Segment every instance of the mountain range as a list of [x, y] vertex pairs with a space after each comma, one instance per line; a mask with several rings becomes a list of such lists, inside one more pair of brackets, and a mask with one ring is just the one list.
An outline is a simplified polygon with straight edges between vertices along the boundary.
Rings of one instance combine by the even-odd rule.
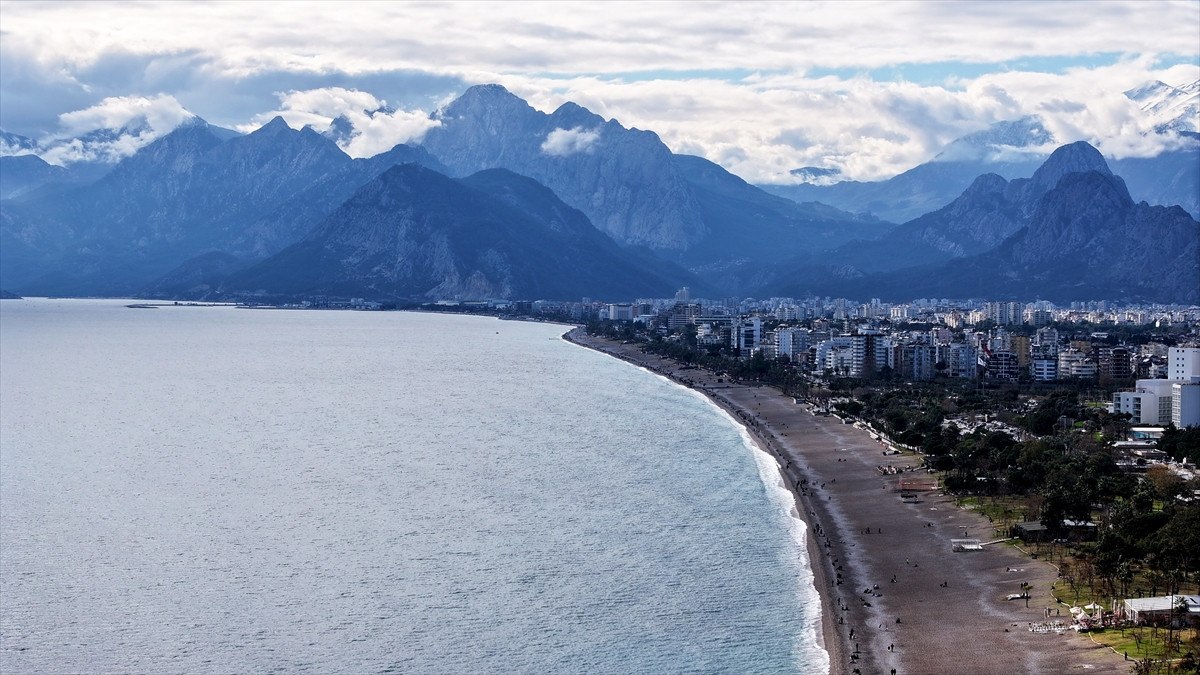
[[[1030, 178], [1009, 181], [993, 173], [981, 176], [949, 206], [901, 225], [879, 241], [849, 246], [829, 256], [836, 263], [820, 268], [810, 265], [774, 290], [789, 294], [832, 292], [867, 295], [896, 300], [925, 296], [945, 297], [1040, 298], [1060, 301], [1119, 298], [1136, 301], [1200, 303], [1200, 223], [1179, 206], [1166, 207], [1134, 202], [1123, 180], [1112, 173], [1098, 151], [1083, 141], [1058, 148]], [[873, 266], [854, 267], [845, 260], [876, 260]], [[888, 250], [895, 256], [890, 264], [881, 261]]]
[[488, 168], [505, 168], [544, 183], [565, 202], [585, 213], [595, 226], [622, 245], [645, 247], [661, 256], [693, 267], [720, 264], [732, 258], [779, 259], [812, 247], [814, 239], [823, 248], [883, 231], [878, 220], [856, 216], [818, 204], [806, 204], [771, 196], [704, 158], [676, 155], [652, 132], [628, 129], [570, 102], [546, 115], [497, 84], [470, 87], [461, 97], [433, 115], [440, 124], [429, 131], [421, 144], [442, 161], [454, 176], [464, 176]]
[[697, 280], [679, 269], [648, 265], [592, 226], [584, 214], [564, 204], [551, 190], [531, 179], [503, 169], [488, 169], [458, 180], [412, 163], [392, 167], [365, 185], [298, 242], [224, 281], [224, 286], [264, 296], [358, 296], [389, 300], [409, 298], [571, 298], [594, 294], [604, 297], [628, 298], [641, 294], [663, 296]]
[[1156, 80], [1124, 92], [1125, 96], [1136, 103], [1142, 111], [1153, 117], [1156, 123], [1156, 130], [1161, 133], [1171, 131], [1198, 133], [1200, 129], [1200, 80], [1180, 87], [1175, 87]]
[[[898, 225], [817, 202], [801, 202], [768, 193], [701, 157], [673, 154], [653, 132], [627, 128], [570, 103], [544, 114], [496, 84], [472, 87], [432, 116], [435, 124], [419, 145], [399, 145], [373, 158], [351, 159], [336, 143], [350, 131], [344, 119], [325, 129], [292, 129], [280, 117], [243, 136], [193, 118], [129, 156], [98, 178], [80, 178], [29, 155], [0, 158], [0, 286], [24, 294], [146, 295], [155, 297], [276, 298], [315, 295], [388, 299], [663, 296], [682, 284], [707, 293], [917, 295], [917, 289], [939, 288], [946, 297], [1024, 292], [1065, 299], [1111, 292], [1127, 298], [1173, 301], [1195, 298], [1195, 221], [1184, 209], [1137, 203], [1097, 150], [1081, 142], [1042, 155], [1052, 136], [1032, 117], [960, 139], [933, 161], [882, 184], [844, 183], [815, 187], [863, 192], [850, 210], [870, 212], [873, 198], [897, 214], [920, 210], [960, 182], [962, 189]], [[1142, 183], [1171, 193], [1193, 173], [1197, 152], [1148, 159], [1135, 171]], [[1026, 250], [1052, 244], [1095, 256], [1071, 269], [1055, 269]], [[1173, 278], [1151, 282], [1120, 274], [1109, 261], [1125, 270], [1170, 269]]]
[[[975, 177], [990, 172], [1008, 179], [1029, 177], [1047, 158], [1051, 150], [1059, 145], [1038, 118], [1032, 116], [994, 124], [989, 128], [955, 140], [931, 160], [883, 181], [839, 181], [837, 169], [806, 167], [791, 172], [801, 183], [758, 185], [767, 192], [801, 202], [819, 201], [851, 212], [872, 214], [884, 220], [903, 222], [946, 205], [970, 185]], [[1157, 92], [1161, 98], [1175, 101], [1175, 106], [1167, 106], [1157, 98], [1146, 99], [1147, 114], [1160, 121], [1157, 132], [1170, 140], [1171, 147], [1152, 157], [1127, 157], [1108, 160], [1113, 170], [1124, 177], [1134, 198], [1156, 205], [1180, 205], [1195, 217], [1200, 217], [1200, 134], [1194, 130], [1200, 107], [1193, 92], [1190, 102], [1176, 100], [1186, 92], [1161, 83], [1155, 83], [1176, 93], [1175, 98], [1147, 84], [1147, 91]], [[1125, 94], [1137, 102], [1146, 93], [1133, 89]], [[1200, 81], [1184, 89], [1200, 90]], [[1155, 100], [1166, 107], [1155, 108]]]
[[197, 118], [140, 150], [96, 182], [65, 192], [35, 193], [5, 203], [0, 230], [0, 260], [5, 288], [33, 288], [43, 293], [117, 295], [137, 293], [149, 282], [196, 255], [217, 251], [238, 259], [259, 260], [295, 242], [364, 183], [399, 162], [418, 162], [441, 168], [437, 161], [421, 149], [402, 145], [370, 159], [350, 159], [330, 140], [310, 129], [293, 130], [279, 117], [248, 135], [222, 140], [210, 125]]

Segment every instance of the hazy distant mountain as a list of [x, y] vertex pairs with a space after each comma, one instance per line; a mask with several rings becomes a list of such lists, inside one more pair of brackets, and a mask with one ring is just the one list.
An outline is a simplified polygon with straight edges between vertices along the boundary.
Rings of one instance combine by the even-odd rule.
[[0, 156], [9, 156], [36, 152], [38, 146], [35, 140], [22, 135], [13, 133], [0, 129]]
[[[59, 194], [71, 188], [96, 181], [113, 169], [120, 162], [165, 135], [151, 127], [146, 117], [140, 115], [117, 127], [101, 127], [73, 136], [50, 136], [37, 140], [0, 130], [0, 157], [15, 155], [36, 155], [59, 170], [51, 172], [28, 172], [29, 164], [13, 169], [14, 165], [5, 161], [3, 165], [6, 172], [11, 169], [21, 177], [9, 179], [22, 187], [9, 194], [0, 194], [0, 198], [25, 198], [45, 194]], [[208, 130], [220, 141], [240, 136], [237, 131], [209, 125]], [[195, 116], [182, 121], [179, 126], [208, 124]]]
[[[997, 176], [983, 176], [950, 207], [900, 227], [920, 237], [925, 226], [941, 232], [953, 232], [976, 243], [976, 249], [951, 261], [920, 264], [881, 274], [862, 269], [836, 280], [810, 277], [779, 292], [798, 293], [808, 289], [854, 296], [899, 299], [925, 295], [944, 297], [1039, 297], [1052, 300], [1112, 299], [1188, 303], [1200, 302], [1200, 223], [1180, 208], [1134, 203], [1123, 181], [1109, 172], [1097, 150], [1082, 142], [1060, 147], [1030, 180], [1005, 181]], [[982, 251], [977, 247], [1006, 234], [997, 245]]]
[[321, 133], [326, 137], [333, 141], [340, 146], [343, 146], [351, 141], [354, 133], [354, 125], [346, 115], [340, 115], [331, 121], [330, 125]]
[[1189, 304], [1200, 304], [1200, 223], [1178, 207], [1151, 206], [1143, 202], [1134, 204], [1120, 178], [1092, 172], [1068, 175], [1042, 201], [1028, 225], [996, 249], [975, 257], [949, 263], [931, 270], [913, 270], [890, 279], [893, 283], [908, 284], [913, 293], [982, 297], [1039, 297], [1055, 301], [1103, 299]]
[[768, 263], [796, 251], [809, 252], [824, 251], [851, 239], [878, 236], [892, 227], [891, 223], [883, 223], [870, 218], [853, 218], [838, 209], [819, 203], [797, 204], [787, 199], [768, 194], [706, 159], [685, 155], [672, 155], [672, 167], [689, 186], [697, 212], [710, 229], [710, 235], [694, 244], [685, 259], [700, 269], [731, 260], [746, 257], [761, 263]]
[[184, 125], [128, 158], [97, 182], [61, 193], [41, 196], [6, 206], [0, 228], [2, 275], [6, 287], [50, 293], [123, 294], [134, 292], [192, 257], [215, 250], [245, 260], [265, 257], [296, 241], [355, 190], [396, 161], [424, 161], [437, 165], [423, 150], [402, 147], [368, 160], [352, 160], [328, 139], [311, 130], [292, 130], [278, 117], [252, 134], [225, 139], [200, 119]]
[[[0, 129], [0, 199], [27, 198], [47, 188], [49, 192], [94, 181], [113, 167], [111, 163], [81, 161], [65, 167], [48, 163], [39, 156], [46, 151], [36, 140]], [[84, 142], [74, 138], [74, 142]]]
[[220, 285], [233, 274], [251, 265], [254, 261], [241, 258], [219, 251], [210, 251], [187, 260], [166, 274], [141, 288], [136, 295], [140, 297], [166, 299], [210, 299], [219, 297]]
[[67, 172], [62, 168], [47, 163], [34, 154], [20, 155], [0, 156], [0, 199], [7, 199], [21, 195], [48, 183], [54, 182], [64, 179]]
[[[545, 115], [497, 85], [474, 87], [435, 115], [439, 123], [419, 147], [400, 145], [375, 157], [351, 160], [332, 139], [347, 130], [336, 119], [326, 131], [290, 129], [280, 117], [244, 136], [191, 119], [123, 160], [101, 177], [84, 179], [76, 167], [56, 168], [31, 155], [0, 157], [0, 193], [9, 197], [0, 209], [0, 284], [19, 293], [196, 296], [236, 288], [240, 292], [355, 294], [395, 297], [630, 297], [685, 284], [724, 293], [788, 288], [844, 293], [844, 288], [916, 282], [903, 268], [920, 267], [952, 286], [971, 287], [973, 272], [948, 261], [1005, 260], [1051, 290], [1067, 282], [1010, 243], [1023, 232], [1030, 245], [1047, 243], [1030, 233], [1053, 231], [1046, 218], [1073, 218], [1068, 197], [1099, 199], [1109, 193], [1064, 183], [1072, 175], [1112, 176], [1100, 153], [1084, 142], [1063, 146], [1022, 179], [973, 172], [980, 167], [1019, 169], [1039, 157], [1050, 135], [1035, 117], [997, 125], [950, 144], [937, 160], [879, 183], [803, 187], [897, 201], [903, 211], [940, 198], [952, 185], [963, 185], [940, 206], [896, 226], [815, 202], [800, 203], [762, 191], [703, 158], [672, 154], [653, 133], [623, 127], [569, 103]], [[1124, 199], [1110, 198], [1111, 213], [1078, 208], [1105, 228], [1095, 238], [1112, 246], [1123, 235], [1140, 248], [1109, 260], [1091, 244], [1072, 244], [1106, 266], [1132, 264], [1172, 270], [1172, 280], [1157, 283], [1164, 296], [1182, 292], [1173, 279], [1189, 280], [1188, 266], [1172, 262], [1188, 241], [1175, 241], [1177, 212], [1135, 205], [1118, 179]], [[1132, 187], [1165, 198], [1184, 193], [1200, 208], [1200, 143], [1150, 159], [1120, 161]], [[1187, 89], [1154, 87], [1136, 93], [1150, 110], [1170, 112], [1187, 105]], [[1108, 269], [1105, 277], [1083, 277], [1093, 288], [1140, 298], [1155, 293]], [[130, 126], [93, 132], [87, 143], [104, 145], [148, 131]], [[1162, 234], [1175, 248], [1160, 250], [1127, 229], [1135, 226]], [[813, 169], [803, 175], [820, 181], [833, 176]], [[33, 143], [10, 134], [5, 144]], [[1196, 134], [1169, 132], [1185, 141]], [[1045, 200], [1058, 193], [1053, 210]]]
[[1100, 153], [1086, 143], [1080, 142], [1058, 148], [1030, 178], [1008, 181], [996, 174], [985, 174], [979, 177], [949, 205], [900, 225], [876, 240], [851, 242], [821, 256], [795, 260], [789, 264], [797, 281], [821, 284], [822, 278], [856, 278], [880, 272], [939, 262], [980, 253], [997, 245], [1023, 227], [1042, 197], [1066, 174], [1079, 171], [1096, 171], [1110, 173]]
[[1182, 131], [1180, 136], [1188, 141], [1180, 148], [1163, 152], [1155, 157], [1143, 158], [1133, 157], [1109, 161], [1113, 171], [1124, 178], [1131, 194], [1138, 202], [1143, 200], [1153, 205], [1179, 205], [1195, 217], [1200, 218], [1200, 135]]
[[794, 185], [759, 185], [768, 192], [798, 201], [816, 201], [855, 213], [869, 213], [892, 222], [904, 222], [947, 205], [969, 186], [976, 177], [985, 173], [994, 173], [1009, 179], [1029, 176], [1045, 159], [1043, 147], [1054, 139], [1036, 117], [1026, 117], [1018, 120], [998, 123], [986, 129], [955, 140], [933, 159], [887, 180], [870, 182], [817, 180]]
[[533, 180], [504, 170], [487, 170], [458, 181], [414, 164], [394, 167], [366, 185], [299, 243], [227, 279], [222, 292], [270, 296], [319, 295], [389, 299], [577, 298], [587, 296], [617, 298], [667, 295], [680, 285], [696, 281], [692, 277], [665, 274], [623, 250], [591, 224], [584, 214], [564, 204], [551, 190]]
[[789, 174], [800, 180], [800, 183], [818, 185], [829, 185], [840, 181], [841, 171], [836, 168], [809, 167], [802, 167], [789, 171]]
[[[434, 116], [441, 124], [427, 133], [422, 144], [459, 176], [490, 168], [504, 168], [529, 176], [551, 188], [562, 200], [585, 213], [597, 227], [622, 244], [647, 247], [665, 256], [697, 266], [741, 258], [766, 256], [774, 259], [818, 246], [827, 246], [882, 230], [879, 224], [827, 208], [794, 204], [768, 195], [704, 159], [674, 156], [653, 132], [625, 128], [612, 119], [608, 121], [570, 102], [550, 114], [539, 112], [497, 84], [472, 87]], [[728, 196], [754, 212], [753, 217], [728, 206]]]
[[[886, 220], [904, 222], [947, 205], [982, 174], [993, 173], [1008, 179], [1027, 177], [1046, 159], [1053, 137], [1035, 116], [997, 123], [986, 129], [955, 140], [933, 159], [889, 179], [871, 182], [833, 181], [836, 171], [813, 178], [810, 170], [797, 174], [805, 183], [782, 185], [759, 185], [766, 191], [798, 201], [818, 201], [854, 213], [871, 213]], [[1109, 161], [1114, 169], [1125, 178], [1135, 199], [1159, 205], [1180, 205], [1195, 216], [1200, 216], [1200, 142], [1193, 142], [1151, 158], [1129, 158]], [[1175, 93], [1176, 99], [1161, 91], [1154, 97], [1147, 93], [1150, 108], [1172, 99], [1184, 108], [1166, 108], [1178, 121], [1161, 128], [1162, 132], [1197, 140], [1187, 130], [1200, 113], [1191, 94], [1191, 103], [1183, 104], [1176, 98], [1188, 95], [1185, 91], [1157, 83]]]

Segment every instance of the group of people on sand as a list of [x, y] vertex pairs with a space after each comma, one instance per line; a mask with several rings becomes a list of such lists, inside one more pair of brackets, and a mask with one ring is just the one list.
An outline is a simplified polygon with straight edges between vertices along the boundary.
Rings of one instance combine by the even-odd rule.
[[899, 467], [891, 465], [877, 465], [876, 468], [881, 475], [897, 475], [901, 473], [915, 471], [918, 467], [907, 466]]

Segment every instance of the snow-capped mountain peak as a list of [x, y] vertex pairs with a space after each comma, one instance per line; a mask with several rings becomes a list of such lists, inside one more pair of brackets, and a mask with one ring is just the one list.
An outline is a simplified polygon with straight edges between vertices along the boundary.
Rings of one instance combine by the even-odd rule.
[[1140, 109], [1150, 116], [1155, 125], [1155, 130], [1161, 133], [1171, 131], [1200, 132], [1200, 79], [1183, 86], [1177, 87], [1158, 81], [1149, 82], [1124, 92], [1125, 96], [1137, 104]]

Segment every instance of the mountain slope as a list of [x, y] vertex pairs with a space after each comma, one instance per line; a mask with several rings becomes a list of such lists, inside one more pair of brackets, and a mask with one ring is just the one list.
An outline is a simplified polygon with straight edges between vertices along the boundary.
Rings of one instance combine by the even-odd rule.
[[541, 113], [497, 84], [472, 87], [435, 116], [441, 125], [429, 131], [422, 144], [459, 176], [490, 168], [504, 168], [533, 178], [551, 188], [563, 201], [584, 212], [598, 228], [624, 245], [645, 247], [695, 268], [751, 256], [778, 259], [818, 245], [829, 246], [886, 229], [872, 219], [862, 219], [832, 209], [792, 204], [770, 196], [704, 159], [673, 155], [654, 133], [624, 128], [614, 120], [606, 120], [570, 102], [549, 114]]
[[1110, 172], [1101, 154], [1085, 142], [1080, 142], [1060, 147], [1027, 179], [1006, 180], [996, 174], [985, 174], [976, 178], [966, 190], [947, 206], [902, 224], [876, 240], [852, 242], [836, 249], [821, 258], [809, 259], [806, 263], [792, 262], [791, 268], [807, 267], [803, 278], [818, 280], [821, 276], [854, 278], [867, 274], [934, 263], [980, 253], [996, 246], [1023, 226], [1044, 194], [1053, 188], [1062, 177], [1072, 172], [1093, 170], [1106, 174]]
[[245, 261], [265, 257], [296, 241], [359, 187], [396, 162], [415, 161], [438, 165], [424, 150], [400, 146], [371, 159], [351, 160], [331, 141], [311, 130], [293, 130], [278, 118], [251, 134], [231, 138], [200, 120], [184, 125], [140, 150], [93, 184], [53, 194], [37, 195], [5, 207], [5, 216], [0, 225], [4, 284], [17, 290], [61, 294], [130, 294], [194, 256], [217, 251]]
[[905, 222], [948, 205], [980, 175], [990, 173], [1011, 179], [1030, 176], [1045, 159], [1040, 149], [1054, 140], [1037, 117], [1026, 117], [1018, 120], [995, 123], [990, 128], [956, 139], [933, 159], [886, 180], [869, 182], [851, 181], [818, 184], [760, 185], [767, 192], [797, 201], [818, 201], [853, 213], [871, 213], [883, 219], [895, 222]]
[[[1020, 120], [996, 123], [986, 130], [960, 138], [949, 145], [933, 159], [886, 180], [869, 182], [850, 181], [834, 182], [826, 169], [813, 172], [811, 167], [793, 172], [796, 176], [811, 176], [813, 182], [759, 186], [768, 192], [800, 202], [817, 201], [854, 213], [871, 213], [886, 220], [904, 222], [941, 208], [959, 195], [979, 175], [993, 173], [1010, 180], [1030, 176], [1047, 158], [1046, 148], [1054, 139], [1036, 118], [1028, 117]], [[1165, 125], [1160, 131], [1176, 141], [1173, 148], [1154, 157], [1109, 159], [1112, 168], [1125, 179], [1134, 198], [1158, 205], [1181, 205], [1195, 217], [1200, 217], [1200, 137], [1189, 131], [1194, 115], [1172, 109], [1182, 122]], [[1172, 88], [1168, 88], [1180, 95], [1197, 96]], [[1150, 108], [1159, 99], [1150, 95]], [[1171, 98], [1160, 91], [1159, 97]], [[1189, 85], [1194, 91], [1199, 84]]]
[[1157, 156], [1148, 158], [1132, 157], [1110, 161], [1113, 171], [1124, 178], [1135, 200], [1148, 202], [1153, 205], [1180, 205], [1195, 218], [1200, 218], [1200, 134], [1181, 132], [1181, 137], [1187, 141], [1179, 148], [1165, 151]]
[[35, 155], [0, 156], [0, 199], [7, 199], [19, 196], [45, 184], [62, 180], [67, 173], [64, 169], [47, 163]]
[[1138, 104], [1139, 108], [1156, 122], [1156, 130], [1160, 133], [1173, 131], [1200, 133], [1200, 79], [1181, 87], [1175, 87], [1160, 81], [1151, 81], [1123, 93], [1126, 97]]
[[[946, 297], [1041, 298], [1057, 301], [1103, 299], [1193, 304], [1200, 301], [1200, 224], [1180, 207], [1165, 207], [1133, 202], [1123, 181], [1107, 171], [1088, 167], [1086, 150], [1077, 147], [1073, 158], [1042, 174], [1042, 181], [1011, 182], [1006, 190], [1025, 191], [1027, 201], [997, 201], [996, 210], [1011, 209], [1009, 217], [1023, 210], [1022, 226], [998, 245], [986, 251], [949, 261], [826, 282], [823, 292], [897, 299], [926, 296]], [[1038, 195], [1039, 188], [1058, 175], [1053, 187]], [[793, 285], [783, 291], [797, 293], [803, 289]], [[1071, 167], [1080, 170], [1060, 172]]]
[[560, 201], [552, 191], [528, 178], [503, 170], [484, 171], [458, 181], [414, 164], [393, 167], [363, 187], [300, 242], [228, 279], [222, 288], [226, 294], [359, 296], [380, 299], [578, 298], [586, 295], [622, 299], [645, 295], [665, 295], [689, 278], [669, 278], [635, 259], [590, 224], [585, 215]]

